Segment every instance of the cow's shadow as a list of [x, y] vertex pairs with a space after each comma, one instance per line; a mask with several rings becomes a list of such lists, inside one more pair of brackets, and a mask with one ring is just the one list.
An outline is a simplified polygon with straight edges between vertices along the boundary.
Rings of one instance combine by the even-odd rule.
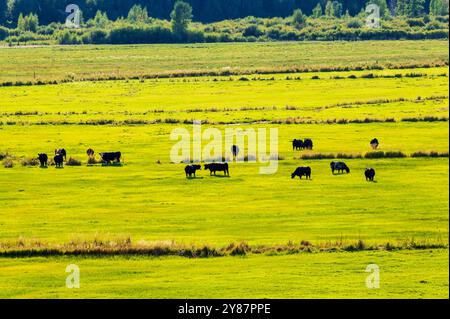
[[219, 178], [230, 178], [230, 176], [228, 175], [216, 175], [212, 174], [214, 175], [210, 175], [210, 177]]
[[38, 168], [43, 169], [48, 169], [48, 166], [41, 166]]
[[204, 177], [198, 177], [192, 176], [190, 177], [186, 177], [187, 180], [193, 180], [200, 179], [204, 179]]

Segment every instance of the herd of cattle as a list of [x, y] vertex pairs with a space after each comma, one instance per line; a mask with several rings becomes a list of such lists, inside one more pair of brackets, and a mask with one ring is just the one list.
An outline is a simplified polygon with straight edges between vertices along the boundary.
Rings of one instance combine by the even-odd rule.
[[[98, 153], [101, 157], [104, 164], [110, 164], [114, 162], [120, 163], [121, 156], [121, 152], [105, 152], [103, 153]], [[59, 168], [63, 167], [63, 163], [67, 160], [67, 154], [66, 149], [63, 148], [55, 150], [55, 154], [53, 158], [55, 167]], [[41, 167], [47, 167], [49, 158], [46, 153], [38, 153], [38, 159], [40, 163]], [[94, 149], [89, 148], [86, 152], [89, 158], [94, 158], [95, 154]]]
[[[229, 167], [228, 163], [214, 163], [210, 164], [205, 164], [204, 169], [210, 171], [210, 175], [216, 175], [216, 172], [224, 172], [224, 176], [229, 176]], [[293, 147], [293, 150], [302, 150], [306, 149], [311, 150], [313, 149], [313, 143], [312, 139], [308, 138], [304, 140], [298, 139], [294, 139], [292, 143]], [[291, 175], [292, 180], [296, 177], [302, 178], [311, 179], [312, 169], [308, 166], [300, 166]], [[330, 163], [330, 167], [333, 175], [336, 173], [350, 173], [350, 168], [343, 162], [333, 162]], [[196, 172], [201, 169], [201, 165], [195, 164], [185, 166], [185, 173], [187, 178], [196, 177]], [[365, 168], [364, 174], [367, 181], [374, 181], [375, 175], [376, 173], [374, 168]], [[370, 144], [373, 149], [377, 149], [379, 145], [379, 140], [375, 138], [370, 141]], [[236, 157], [239, 152], [239, 147], [233, 144], [232, 149], [233, 156]]]
[[[204, 165], [204, 169], [210, 171], [210, 175], [216, 175], [217, 172], [223, 172], [225, 176], [230, 176], [228, 163], [212, 163]], [[103, 153], [99, 153], [104, 164], [110, 164], [114, 162], [119, 163], [122, 155], [121, 152], [105, 152]], [[294, 139], [292, 143], [293, 147], [293, 150], [313, 149], [313, 143], [312, 139], [308, 138], [304, 140], [298, 139]], [[302, 178], [311, 179], [312, 169], [308, 166], [300, 166], [291, 175], [292, 180], [296, 177]], [[59, 168], [63, 166], [63, 164], [67, 157], [67, 153], [65, 149], [55, 149], [54, 162], [55, 166]], [[330, 163], [332, 174], [339, 173], [350, 173], [350, 168], [343, 162], [333, 162]], [[187, 178], [196, 177], [196, 172], [202, 168], [201, 166], [192, 164], [185, 167], [185, 173]], [[47, 167], [48, 163], [48, 155], [44, 153], [39, 153], [38, 157], [41, 167]], [[364, 173], [367, 181], [374, 181], [375, 171], [373, 168], [367, 168]], [[373, 149], [377, 149], [379, 145], [379, 141], [376, 139], [371, 140], [370, 144]], [[232, 150], [234, 158], [239, 154], [239, 146], [233, 145]], [[93, 149], [89, 148], [86, 152], [89, 158], [94, 159], [95, 153]]]

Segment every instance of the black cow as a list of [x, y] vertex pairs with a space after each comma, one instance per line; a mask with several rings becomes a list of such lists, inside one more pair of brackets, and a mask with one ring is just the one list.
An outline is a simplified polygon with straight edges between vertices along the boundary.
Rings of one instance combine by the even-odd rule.
[[63, 148], [61, 149], [56, 149], [55, 151], [55, 155], [62, 155], [64, 159], [65, 160], [66, 160], [66, 156], [67, 154], [65, 149]]
[[233, 157], [237, 157], [237, 156], [239, 152], [239, 147], [237, 145], [233, 145], [232, 147], [232, 151]]
[[91, 148], [89, 148], [86, 152], [86, 153], [88, 156], [89, 157], [93, 157], [94, 155], [95, 154], [93, 149]]
[[304, 149], [304, 142], [301, 140], [294, 139], [292, 143], [293, 147], [293, 150], [300, 150]]
[[374, 148], [374, 150], [378, 148], [379, 144], [379, 142], [377, 138], [375, 138], [371, 140], [370, 144], [372, 148], [373, 150]]
[[197, 170], [201, 170], [201, 166], [199, 165], [189, 165], [185, 167], [185, 171], [187, 179], [189, 176], [189, 178], [193, 176], [196, 177], [196, 172]]
[[43, 153], [42, 154], [38, 154], [38, 157], [40, 164], [41, 167], [47, 167], [48, 159], [48, 158], [47, 154]]
[[345, 171], [347, 174], [350, 173], [350, 170], [348, 166], [343, 162], [331, 162], [330, 166], [333, 174], [337, 171], [340, 173], [342, 173]]
[[307, 138], [308, 139], [305, 139], [303, 143], [304, 143], [304, 148], [310, 150], [314, 149], [313, 148], [313, 141], [311, 139]]
[[375, 170], [372, 168], [367, 168], [365, 171], [366, 182], [367, 181], [374, 181], [375, 174]]
[[308, 178], [311, 179], [311, 168], [309, 167], [298, 167], [291, 175], [292, 179], [294, 179], [297, 175], [301, 180], [304, 175], [308, 180]]
[[117, 161], [115, 162], [120, 163], [121, 153], [122, 152], [107, 152], [103, 153], [99, 153], [104, 163], [109, 164], [112, 162]]
[[61, 168], [63, 167], [64, 157], [62, 154], [58, 154], [54, 156], [54, 159], [55, 165], [57, 168]]
[[213, 163], [211, 164], [205, 164], [204, 167], [205, 170], [210, 170], [210, 175], [211, 175], [214, 173], [215, 176], [217, 171], [225, 173], [223, 174], [229, 176], [229, 168], [228, 163]]

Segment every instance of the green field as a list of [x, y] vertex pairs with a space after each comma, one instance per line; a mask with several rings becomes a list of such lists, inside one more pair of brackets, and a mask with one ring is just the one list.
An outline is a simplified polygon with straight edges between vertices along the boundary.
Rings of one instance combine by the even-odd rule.
[[[187, 259], [178, 257], [158, 258], [145, 257], [87, 258], [50, 258], [6, 259], [0, 263], [1, 280], [0, 285], [0, 298], [96, 298], [103, 296], [114, 298], [181, 298], [271, 298], [373, 298], [404, 298], [408, 296], [418, 298], [448, 298], [448, 277], [449, 257], [447, 249], [429, 251], [371, 252], [347, 253], [306, 254], [275, 256], [228, 257], [201, 259]], [[66, 289], [65, 284], [65, 269], [68, 264], [77, 264], [80, 268], [80, 289]], [[367, 289], [365, 285], [366, 265], [376, 263], [380, 268], [380, 289]]]
[[[232, 66], [244, 72], [309, 67], [311, 72], [277, 73], [111, 81], [79, 81], [49, 85], [0, 87], [0, 152], [15, 164], [13, 168], [0, 167], [0, 297], [11, 298], [37, 297], [66, 298], [132, 297], [142, 298], [448, 298], [449, 170], [449, 136], [448, 67], [423, 67], [425, 63], [448, 61], [448, 43], [443, 41], [328, 43], [274, 43], [171, 46], [97, 46], [0, 49], [0, 62], [14, 52], [14, 63], [1, 63], [0, 81], [32, 80], [30, 62], [40, 68], [49, 54], [54, 60], [38, 76], [45, 81], [65, 78], [64, 63], [73, 58], [75, 79], [114, 76], [117, 66], [129, 76], [140, 74], [218, 70]], [[230, 178], [214, 177], [202, 169], [195, 179], [185, 179], [184, 163], [172, 163], [170, 133], [176, 128], [192, 129], [192, 120], [203, 120], [202, 128], [278, 129], [279, 151], [278, 171], [272, 175], [259, 175], [260, 163], [230, 163]], [[232, 243], [245, 243], [252, 249], [243, 256], [193, 258], [124, 253], [124, 249], [140, 247], [204, 247], [221, 251]], [[21, 162], [43, 152], [50, 154], [58, 147], [67, 148], [68, 156], [82, 161], [82, 166], [66, 166], [62, 169], [21, 166]], [[122, 167], [87, 166], [86, 148], [97, 151], [122, 151], [124, 163]], [[332, 159], [306, 160], [301, 156], [341, 153], [355, 158], [345, 160], [352, 173], [333, 176], [329, 164]], [[72, 262], [81, 267], [81, 289], [72, 290], [65, 288], [65, 267]], [[381, 270], [381, 289], [365, 288], [366, 265], [376, 263]], [[376, 136], [380, 141], [380, 152], [402, 152], [406, 158], [364, 158], [372, 150], [368, 142]], [[336, 68], [359, 65], [374, 65], [377, 61], [385, 67], [381, 70], [319, 72], [321, 67]], [[292, 139], [311, 137], [316, 145], [312, 151], [292, 151]], [[302, 164], [312, 167], [312, 180], [292, 180], [290, 174]], [[376, 183], [367, 183], [363, 173], [368, 166], [377, 169]], [[74, 247], [82, 247], [82, 256], [60, 256]], [[438, 152], [442, 157], [411, 157], [416, 152]], [[110, 250], [114, 256], [88, 253], [96, 248]], [[377, 45], [383, 45], [385, 52], [372, 50]], [[407, 66], [402, 69], [391, 69], [387, 66]]]
[[199, 44], [169, 45], [82, 46], [45, 46], [38, 48], [1, 48], [0, 53], [0, 83], [11, 81], [40, 81], [71, 79], [87, 79], [152, 75], [218, 72], [243, 72], [287, 70], [298, 68], [302, 69], [335, 68], [350, 68], [372, 66], [435, 64], [449, 61], [447, 41], [369, 41], [365, 42], [298, 42]]

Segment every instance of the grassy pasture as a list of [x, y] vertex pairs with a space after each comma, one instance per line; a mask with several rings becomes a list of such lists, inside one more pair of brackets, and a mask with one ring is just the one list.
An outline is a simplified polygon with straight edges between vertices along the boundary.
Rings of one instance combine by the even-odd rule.
[[[313, 244], [352, 243], [361, 240], [369, 246], [414, 242], [423, 244], [429, 249], [287, 254], [283, 253], [194, 259], [171, 257], [128, 256], [0, 258], [0, 298], [42, 297], [255, 298], [349, 297], [354, 298], [448, 298], [448, 250], [431, 246], [448, 247], [449, 158], [345, 159], [351, 169], [350, 175], [331, 175], [329, 160], [300, 160], [302, 154], [329, 153], [364, 154], [371, 151], [369, 141], [374, 137], [380, 139], [380, 151], [401, 151], [408, 155], [418, 151], [449, 152], [448, 67], [377, 70], [259, 74], [235, 75], [136, 80], [76, 82], [53, 85], [0, 87], [0, 152], [15, 155], [13, 168], [0, 167], [0, 248], [40, 243], [43, 248], [72, 242], [105, 242], [131, 239], [132, 243], [175, 243], [223, 247], [233, 242], [246, 242], [253, 247], [260, 245], [275, 246], [306, 240]], [[444, 41], [385, 41], [346, 43], [279, 43], [130, 46], [83, 46], [0, 49], [0, 82], [94, 78], [230, 70], [236, 73], [281, 70], [379, 66], [406, 66], [448, 61], [448, 43]], [[230, 163], [231, 178], [211, 177], [202, 169], [197, 179], [187, 180], [184, 175], [184, 164], [170, 162], [171, 130], [181, 127], [192, 129], [184, 120], [208, 120], [201, 128], [278, 129], [280, 161], [277, 174], [259, 175], [259, 163]], [[21, 166], [20, 161], [43, 152], [51, 154], [56, 147], [66, 147], [69, 156], [82, 161], [83, 166], [60, 169]], [[123, 167], [86, 166], [86, 150], [89, 146], [97, 151], [122, 151], [125, 162]], [[82, 290], [65, 289], [65, 266], [70, 263], [79, 264], [82, 274]], [[372, 262], [381, 267], [381, 290], [369, 290], [364, 287], [365, 267]], [[299, 165], [312, 166], [312, 181], [292, 180], [289, 175]], [[292, 151], [292, 138], [314, 139], [314, 151]], [[360, 120], [365, 119], [395, 119], [393, 123], [325, 124], [327, 120]], [[376, 183], [366, 183], [363, 173], [368, 166], [377, 169]], [[444, 117], [440, 122], [402, 122], [402, 118]], [[149, 125], [127, 125], [126, 120], [156, 122]], [[88, 122], [113, 121], [112, 125], [84, 125]], [[286, 124], [310, 121], [318, 124]], [[375, 78], [365, 78], [371, 72]]]
[[[409, 117], [435, 116], [448, 118], [448, 68], [387, 70], [370, 72], [381, 78], [367, 79], [348, 79], [349, 75], [362, 76], [368, 72], [345, 72], [300, 74], [288, 76], [294, 78], [299, 75], [303, 80], [288, 80], [285, 76], [275, 75], [255, 76], [266, 80], [239, 81], [239, 77], [223, 78], [209, 77], [197, 78], [136, 81], [80, 82], [57, 85], [24, 87], [1, 87], [2, 107], [0, 114], [0, 121], [33, 123], [40, 122], [59, 122], [76, 123], [87, 121], [114, 120], [163, 120], [171, 119], [182, 120], [202, 119], [217, 122], [244, 122], [298, 118], [305, 120], [354, 119], [363, 119], [367, 117], [378, 119], [394, 118], [398, 120]], [[414, 73], [425, 75], [421, 77], [405, 78], [382, 78], [381, 76], [405, 75]], [[312, 76], [318, 76], [320, 80], [313, 80]], [[344, 79], [334, 79], [338, 76]]]
[[[382, 150], [400, 150], [407, 153], [431, 148], [442, 152], [448, 150], [448, 136], [441, 133], [448, 129], [448, 123], [375, 123], [371, 124], [279, 126], [280, 154], [284, 158], [276, 175], [260, 175], [256, 164], [231, 164], [231, 178], [215, 178], [202, 171], [197, 180], [185, 180], [183, 164], [170, 164], [169, 154], [173, 143], [169, 137], [173, 125], [158, 125], [134, 127], [80, 126], [18, 126], [4, 127], [0, 132], [3, 141], [8, 140], [6, 148], [11, 154], [31, 156], [44, 150], [50, 153], [54, 146], [64, 144], [71, 156], [86, 161], [85, 149], [92, 147], [98, 151], [115, 150], [119, 144], [126, 163], [125, 167], [67, 167], [63, 170], [16, 167], [12, 169], [0, 168], [3, 178], [0, 187], [0, 217], [3, 239], [16, 239], [21, 236], [34, 237], [43, 241], [66, 242], [78, 236], [93, 238], [118, 234], [131, 237], [135, 240], [168, 240], [225, 245], [231, 242], [245, 240], [253, 244], [286, 243], [290, 240], [334, 241], [340, 238], [355, 240], [361, 239], [381, 243], [412, 238], [435, 241], [446, 237], [448, 230], [448, 159], [410, 159], [346, 160], [352, 171], [350, 175], [332, 176], [328, 161], [307, 161], [293, 160], [300, 152], [292, 152], [290, 140], [295, 136], [311, 136], [316, 142], [315, 152], [323, 153], [336, 152], [353, 153], [370, 151], [368, 143], [374, 134], [380, 138]], [[298, 165], [310, 165], [313, 170], [313, 181], [291, 180], [290, 174]], [[377, 184], [365, 183], [363, 171], [369, 165], [378, 170]]]
[[[130, 257], [102, 258], [51, 258], [5, 259], [0, 263], [0, 298], [121, 298], [203, 298], [350, 298], [448, 298], [448, 277], [449, 257], [448, 250], [384, 252], [331, 253], [272, 256], [229, 257], [204, 259]], [[68, 264], [77, 264], [80, 268], [80, 289], [66, 289], [65, 284], [65, 269]], [[366, 265], [376, 263], [380, 268], [380, 289], [367, 289], [365, 285]]]
[[48, 46], [37, 48], [1, 48], [0, 53], [0, 82], [14, 81], [60, 80], [64, 79], [103, 78], [112, 76], [123, 77], [175, 73], [231, 71], [236, 72], [253, 72], [257, 70], [268, 70], [272, 71], [296, 68], [347, 67], [374, 65], [389, 65], [430, 64], [449, 61], [448, 41], [366, 41], [362, 42], [303, 42], [249, 43], [198, 44], [178, 45], [133, 45], [99, 46]]

